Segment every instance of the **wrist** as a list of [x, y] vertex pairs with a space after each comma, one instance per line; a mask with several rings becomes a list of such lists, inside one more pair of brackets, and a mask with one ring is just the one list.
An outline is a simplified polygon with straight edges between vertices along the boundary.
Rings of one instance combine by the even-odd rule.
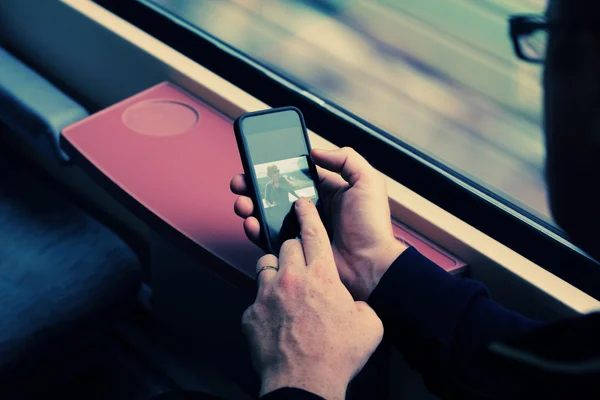
[[261, 386], [260, 397], [278, 389], [288, 387], [302, 389], [329, 400], [341, 400], [345, 399], [348, 381], [340, 380], [338, 375], [334, 373], [318, 372], [317, 369], [311, 368], [306, 371], [279, 371], [273, 374], [266, 374], [262, 379]]
[[365, 299], [368, 299], [370, 295], [377, 286], [383, 276], [394, 262], [408, 247], [408, 246], [394, 238], [390, 242], [382, 246], [382, 247], [372, 259], [372, 274], [368, 288], [367, 286], [367, 291]]

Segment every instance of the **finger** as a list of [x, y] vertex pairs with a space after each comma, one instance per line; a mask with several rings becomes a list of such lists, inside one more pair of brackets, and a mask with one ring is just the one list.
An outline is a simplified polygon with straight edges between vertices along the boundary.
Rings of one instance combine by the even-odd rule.
[[246, 235], [251, 241], [260, 246], [260, 224], [258, 220], [254, 217], [250, 217], [245, 219], [243, 224]]
[[344, 147], [336, 150], [329, 151], [313, 149], [311, 155], [314, 162], [318, 165], [333, 172], [340, 173], [343, 178], [352, 186], [354, 186], [361, 181], [368, 183], [369, 179], [363, 179], [376, 175], [377, 171], [359, 154], [354, 150], [348, 147]]
[[231, 179], [230, 184], [230, 188], [233, 193], [240, 195], [246, 195], [248, 190], [244, 174], [238, 174]]
[[338, 174], [330, 171], [324, 168], [317, 166], [320, 184], [320, 190], [326, 195], [329, 193], [334, 192], [344, 187], [348, 186], [348, 183]]
[[243, 218], [247, 218], [251, 216], [254, 212], [253, 208], [253, 204], [252, 200], [248, 197], [244, 196], [240, 196], [236, 200], [234, 204], [234, 210], [237, 215]]
[[300, 227], [300, 236], [302, 240], [302, 244], [304, 255], [307, 265], [310, 265], [317, 260], [323, 260], [325, 265], [333, 265], [332, 268], [336, 268], [333, 262], [333, 255], [328, 235], [315, 205], [309, 198], [301, 198], [295, 202], [295, 209]]
[[277, 257], [271, 254], [266, 254], [260, 258], [257, 262], [256, 267], [256, 278], [258, 286], [258, 290], [259, 296], [264, 290], [264, 289], [275, 277], [277, 275], [278, 261]]
[[300, 241], [296, 239], [291, 239], [284, 242], [280, 248], [279, 257], [279, 262], [280, 268], [282, 272], [287, 269], [295, 270], [302, 269], [306, 269], [306, 262], [304, 256], [303, 247]]

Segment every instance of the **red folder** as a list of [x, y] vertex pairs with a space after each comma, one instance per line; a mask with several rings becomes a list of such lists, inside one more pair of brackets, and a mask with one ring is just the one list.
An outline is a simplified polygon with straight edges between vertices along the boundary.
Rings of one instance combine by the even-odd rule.
[[[104, 182], [118, 188], [118, 192], [134, 200], [134, 207], [140, 208], [163, 221], [184, 240], [200, 246], [226, 263], [249, 276], [254, 277], [255, 263], [262, 252], [245, 237], [241, 219], [234, 214], [233, 207], [236, 196], [229, 191], [230, 178], [243, 171], [232, 127], [232, 120], [197, 98], [171, 83], [164, 82], [112, 106], [64, 129], [62, 141], [66, 151], [77, 156], [105, 178]], [[447, 271], [459, 270], [465, 264], [404, 227], [397, 225], [397, 234]]]

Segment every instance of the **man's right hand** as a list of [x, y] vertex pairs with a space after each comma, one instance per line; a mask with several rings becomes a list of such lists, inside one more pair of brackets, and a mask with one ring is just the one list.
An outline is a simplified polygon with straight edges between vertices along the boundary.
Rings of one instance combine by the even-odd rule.
[[[388, 198], [383, 176], [352, 148], [344, 148], [332, 151], [314, 150], [310, 155], [319, 168], [319, 172], [325, 224], [332, 233], [332, 246], [337, 268], [343, 282], [356, 300], [366, 300], [394, 260], [405, 250], [406, 246], [396, 240], [393, 234]], [[237, 214], [245, 219], [244, 225], [247, 236], [258, 244], [260, 227], [257, 219], [252, 216], [254, 212], [251, 199], [247, 197], [247, 187], [243, 174], [232, 178], [231, 187], [233, 192], [242, 196], [236, 201], [234, 208]]]
[[355, 301], [338, 276], [328, 235], [315, 206], [309, 199], [301, 199], [294, 203], [303, 241], [292, 239], [283, 243], [279, 259], [269, 254], [262, 257], [257, 263], [258, 283], [259, 287], [255, 303], [243, 314], [243, 327], [250, 344], [254, 363], [262, 383], [261, 396], [284, 387], [300, 388], [331, 400], [345, 398], [346, 389], [349, 382], [363, 367], [382, 339], [383, 329], [381, 321], [370, 307], [363, 302]]

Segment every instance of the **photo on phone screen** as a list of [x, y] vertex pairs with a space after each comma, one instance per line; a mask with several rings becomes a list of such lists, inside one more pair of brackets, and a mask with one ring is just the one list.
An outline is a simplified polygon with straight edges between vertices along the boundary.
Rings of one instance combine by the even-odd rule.
[[287, 239], [296, 237], [298, 232], [295, 223], [291, 219], [293, 215], [288, 216], [289, 221], [286, 225], [286, 218], [290, 212], [295, 201], [302, 197], [312, 198], [315, 204], [318, 198], [315, 186], [310, 174], [307, 157], [303, 156], [259, 164], [254, 166], [259, 189], [260, 197], [265, 213], [265, 218], [269, 226], [269, 231], [273, 236]]
[[319, 208], [319, 199], [316, 178], [316, 169], [309, 155], [310, 149], [301, 116], [296, 109], [273, 109], [267, 112], [248, 114], [240, 118], [236, 125], [237, 135], [244, 141], [240, 148], [245, 158], [245, 167], [252, 176], [255, 200], [260, 211], [261, 225], [270, 250], [277, 254], [282, 243], [286, 240], [296, 238], [299, 234], [299, 227], [293, 206], [295, 201], [302, 197], [310, 198]]

